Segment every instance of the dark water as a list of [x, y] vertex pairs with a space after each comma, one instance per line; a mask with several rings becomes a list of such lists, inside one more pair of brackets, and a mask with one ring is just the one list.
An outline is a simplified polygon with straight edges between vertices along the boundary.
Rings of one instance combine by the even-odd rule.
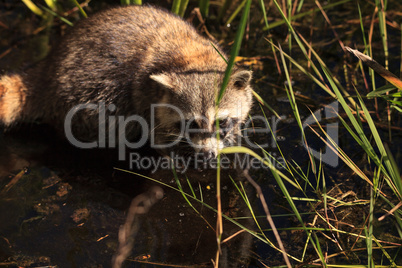
[[[125, 220], [132, 199], [155, 185], [163, 187], [164, 197], [151, 208], [149, 212], [136, 218], [139, 227], [134, 237], [134, 247], [125, 267], [147, 267], [175, 265], [202, 267], [209, 267], [216, 254], [216, 212], [192, 199], [192, 208], [179, 192], [142, 177], [144, 175], [171, 186], [177, 187], [172, 170], [159, 170], [155, 173], [145, 170], [133, 170], [141, 175], [131, 174], [114, 169], [130, 169], [129, 161], [117, 161], [117, 152], [112, 150], [80, 150], [69, 144], [48, 126], [29, 125], [10, 130], [0, 135], [0, 265], [11, 267], [55, 266], [60, 267], [109, 267], [118, 246], [118, 230]], [[280, 121], [264, 108], [269, 121], [276, 129], [275, 133], [279, 148], [269, 134], [251, 134], [252, 139], [268, 145], [264, 148], [280, 162], [293, 159], [308, 176], [313, 187], [302, 185], [311, 193], [318, 183], [309, 168], [309, 159], [284, 88], [285, 76], [278, 72], [270, 46], [265, 40], [268, 34], [260, 29], [260, 9], [253, 7], [249, 33], [241, 51], [242, 56], [257, 57], [250, 66], [254, 71], [255, 89], [282, 117]], [[0, 72], [21, 70], [43, 58], [67, 26], [56, 20], [54, 27], [48, 28], [22, 4], [7, 1], [1, 4], [0, 20], [5, 26], [0, 27]], [[312, 40], [314, 47], [336, 77], [344, 77], [343, 65], [348, 64], [349, 71], [356, 60], [343, 53], [332, 32], [320, 13], [302, 19], [297, 29]], [[281, 253], [243, 232], [223, 245], [220, 263], [232, 267], [262, 267], [261, 261], [271, 266], [283, 264]], [[293, 66], [292, 76], [302, 120], [308, 120], [311, 111], [321, 110], [325, 117], [325, 106], [334, 101]], [[335, 167], [325, 166], [325, 174], [328, 189], [344, 193], [351, 191], [355, 193], [344, 198], [369, 198], [369, 188], [340, 161]], [[178, 174], [186, 193], [192, 193], [187, 182], [188, 178], [198, 199], [216, 209], [215, 171], [189, 170], [186, 175]], [[260, 184], [272, 214], [277, 215], [292, 213], [269, 170], [265, 168], [251, 169], [251, 176]], [[357, 22], [344, 23], [345, 18], [358, 19], [356, 8], [345, 4], [328, 13], [345, 45], [361, 47], [362, 41]], [[230, 217], [250, 217], [250, 212], [235, 188], [229, 177], [237, 178], [240, 174], [235, 170], [222, 172], [222, 206], [224, 214]], [[338, 208], [333, 214], [356, 227], [348, 226], [341, 230], [357, 232], [355, 228], [361, 228], [369, 207], [363, 205], [350, 208]], [[371, 167], [364, 158], [362, 151], [339, 123], [339, 144], [354, 161], [371, 171]], [[299, 256], [303, 250], [306, 235], [303, 231], [280, 231], [287, 252]], [[392, 133], [392, 141], [388, 144], [400, 166], [401, 133], [397, 128]], [[276, 42], [280, 42], [288, 53], [286, 27], [280, 26], [269, 32]], [[398, 55], [400, 39], [398, 30], [389, 27], [390, 54]], [[338, 263], [354, 264], [367, 261], [365, 257], [349, 252], [337, 258]], [[374, 233], [380, 237], [385, 233], [393, 236], [397, 233], [390, 220], [377, 225]], [[294, 216], [274, 217], [277, 228], [300, 226]], [[313, 222], [312, 209], [304, 201], [294, 201], [299, 210], [306, 213], [303, 217], [304, 222]], [[250, 185], [245, 185], [257, 216], [265, 214]], [[231, 36], [236, 29], [235, 21], [230, 28], [210, 26], [211, 32]], [[224, 239], [235, 233], [241, 228], [224, 219]], [[317, 151], [326, 146], [311, 132], [306, 140]], [[350, 248], [355, 240], [348, 236], [336, 236], [342, 248]], [[329, 253], [340, 252], [336, 244], [319, 237]], [[257, 230], [254, 220], [246, 219], [237, 222], [252, 230]], [[384, 61], [380, 42], [375, 42], [373, 46], [377, 53], [379, 62]], [[147, 147], [138, 152], [143, 156], [156, 157], [159, 155]], [[400, 58], [390, 58], [390, 70], [398, 70]], [[306, 61], [295, 47], [290, 53], [301, 62]], [[288, 184], [292, 196], [304, 197], [302, 193]], [[400, 116], [394, 115], [393, 126], [401, 128]], [[309, 246], [307, 261], [318, 258]], [[263, 216], [259, 221], [262, 229], [270, 228]], [[387, 128], [379, 128], [385, 140], [389, 140]], [[256, 104], [252, 115], [262, 115], [261, 108]], [[363, 14], [370, 14], [371, 5], [363, 5]], [[385, 119], [384, 104], [380, 103], [380, 118]], [[268, 16], [271, 21], [278, 20], [274, 11]], [[390, 12], [390, 18], [400, 22], [401, 18]], [[14, 179], [16, 183], [6, 191], [6, 185]], [[271, 232], [265, 232], [272, 242], [276, 240]], [[256, 126], [262, 125], [262, 121], [255, 120]], [[305, 3], [305, 9], [315, 6]], [[377, 77], [378, 85], [384, 82]], [[324, 222], [320, 227], [328, 227]], [[357, 245], [365, 247], [360, 241]], [[344, 78], [342, 84], [347, 84]]]

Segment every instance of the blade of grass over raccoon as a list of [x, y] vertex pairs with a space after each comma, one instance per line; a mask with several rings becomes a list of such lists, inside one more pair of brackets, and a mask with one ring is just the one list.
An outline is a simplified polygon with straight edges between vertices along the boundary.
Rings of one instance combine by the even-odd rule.
[[216, 106], [218, 107], [221, 100], [223, 96], [227, 86], [228, 85], [231, 73], [234, 66], [236, 56], [237, 56], [240, 50], [241, 44], [244, 34], [250, 9], [251, 4], [251, 0], [247, 0], [247, 3], [243, 11], [243, 13], [240, 21], [238, 30], [237, 30], [233, 46], [232, 47], [229, 60], [228, 65], [226, 69], [225, 74], [220, 91], [217, 95], [216, 102]]
[[210, 43], [215, 50], [225, 62], [227, 65], [228, 63], [227, 59], [222, 55], [222, 54], [211, 41]]
[[[250, 9], [251, 4], [251, 0], [247, 0], [247, 4], [243, 11], [239, 27], [236, 33], [235, 40], [231, 50], [230, 58], [225, 73], [221, 88], [217, 95], [216, 100], [216, 109], [218, 109], [220, 101], [223, 97], [225, 91], [228, 84], [232, 69], [234, 67], [235, 59], [239, 52], [244, 34]], [[222, 240], [223, 228], [221, 204], [221, 182], [220, 165], [221, 157], [218, 153], [217, 160], [217, 164], [218, 168], [217, 170], [216, 185], [217, 193], [216, 191], [217, 199], [217, 207], [218, 211], [217, 220], [217, 227], [216, 229], [217, 235], [218, 251], [220, 252], [220, 244]], [[218, 143], [220, 138], [219, 131], [219, 120], [216, 120], [217, 137]], [[219, 255], [217, 252], [217, 256], [215, 262], [217, 268], [219, 264]]]

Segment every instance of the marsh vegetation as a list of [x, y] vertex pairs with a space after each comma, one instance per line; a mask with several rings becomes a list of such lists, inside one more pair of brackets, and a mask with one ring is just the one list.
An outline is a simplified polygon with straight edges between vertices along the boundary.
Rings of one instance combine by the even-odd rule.
[[[148, 185], [155, 184], [165, 188], [165, 198], [151, 208], [148, 215], [140, 215], [132, 253], [125, 264], [129, 267], [155, 266], [176, 267], [223, 265], [255, 267], [402, 267], [402, 219], [401, 140], [402, 84], [400, 79], [402, 71], [402, 2], [395, 0], [379, 0], [359, 1], [352, 0], [320, 1], [304, 0], [176, 1], [157, 3], [190, 20], [202, 33], [215, 39], [230, 52], [227, 74], [236, 63], [253, 71], [255, 106], [250, 116], [254, 123], [249, 132], [257, 146], [224, 148], [221, 155], [241, 154], [249, 156], [255, 165], [246, 173], [215, 169], [200, 172], [196, 170], [183, 174], [168, 169], [151, 173], [146, 170], [128, 170], [128, 163], [116, 162], [109, 152], [83, 152], [64, 144], [48, 128], [41, 126], [24, 126], [0, 136], [1, 150], [0, 161], [0, 263], [5, 266], [37, 267], [43, 265], [83, 267], [108, 266], [118, 245], [117, 233], [133, 197], [146, 191]], [[96, 10], [109, 7], [107, 1], [35, 1], [25, 0], [0, 2], [0, 72], [14, 71], [43, 59], [57, 39], [75, 23]], [[225, 81], [217, 96], [217, 105], [225, 89]], [[229, 257], [219, 257], [221, 248]], [[143, 152], [154, 154], [146, 147]], [[123, 0], [121, 4], [134, 4]]]

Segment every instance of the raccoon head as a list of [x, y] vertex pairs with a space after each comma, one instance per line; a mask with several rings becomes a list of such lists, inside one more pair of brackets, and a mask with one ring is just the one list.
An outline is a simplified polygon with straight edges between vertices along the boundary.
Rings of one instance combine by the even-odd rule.
[[224, 72], [210, 71], [188, 71], [180, 73], [164, 73], [150, 76], [165, 92], [156, 111], [155, 117], [157, 124], [155, 130], [155, 142], [166, 145], [170, 143], [171, 147], [167, 146], [162, 150], [164, 153], [174, 151], [182, 155], [188, 155], [192, 153], [201, 153], [206, 160], [216, 157], [218, 153], [222, 148], [236, 144], [240, 133], [240, 125], [246, 119], [252, 104], [252, 90], [250, 86], [251, 72], [237, 69], [233, 71], [228, 86], [217, 108], [216, 103], [216, 98], [222, 83]]

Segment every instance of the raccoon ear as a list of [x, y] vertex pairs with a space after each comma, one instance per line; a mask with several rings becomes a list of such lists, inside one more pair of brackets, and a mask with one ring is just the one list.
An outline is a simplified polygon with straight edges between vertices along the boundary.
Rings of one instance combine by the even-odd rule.
[[150, 78], [158, 83], [163, 86], [170, 89], [174, 89], [174, 88], [171, 77], [163, 73], [159, 73], [161, 74], [154, 74], [150, 75]]
[[252, 77], [252, 72], [250, 71], [244, 70], [240, 70], [242, 71], [238, 71], [233, 74], [232, 78], [234, 82], [234, 86], [239, 89], [243, 89], [244, 88], [249, 84]]

